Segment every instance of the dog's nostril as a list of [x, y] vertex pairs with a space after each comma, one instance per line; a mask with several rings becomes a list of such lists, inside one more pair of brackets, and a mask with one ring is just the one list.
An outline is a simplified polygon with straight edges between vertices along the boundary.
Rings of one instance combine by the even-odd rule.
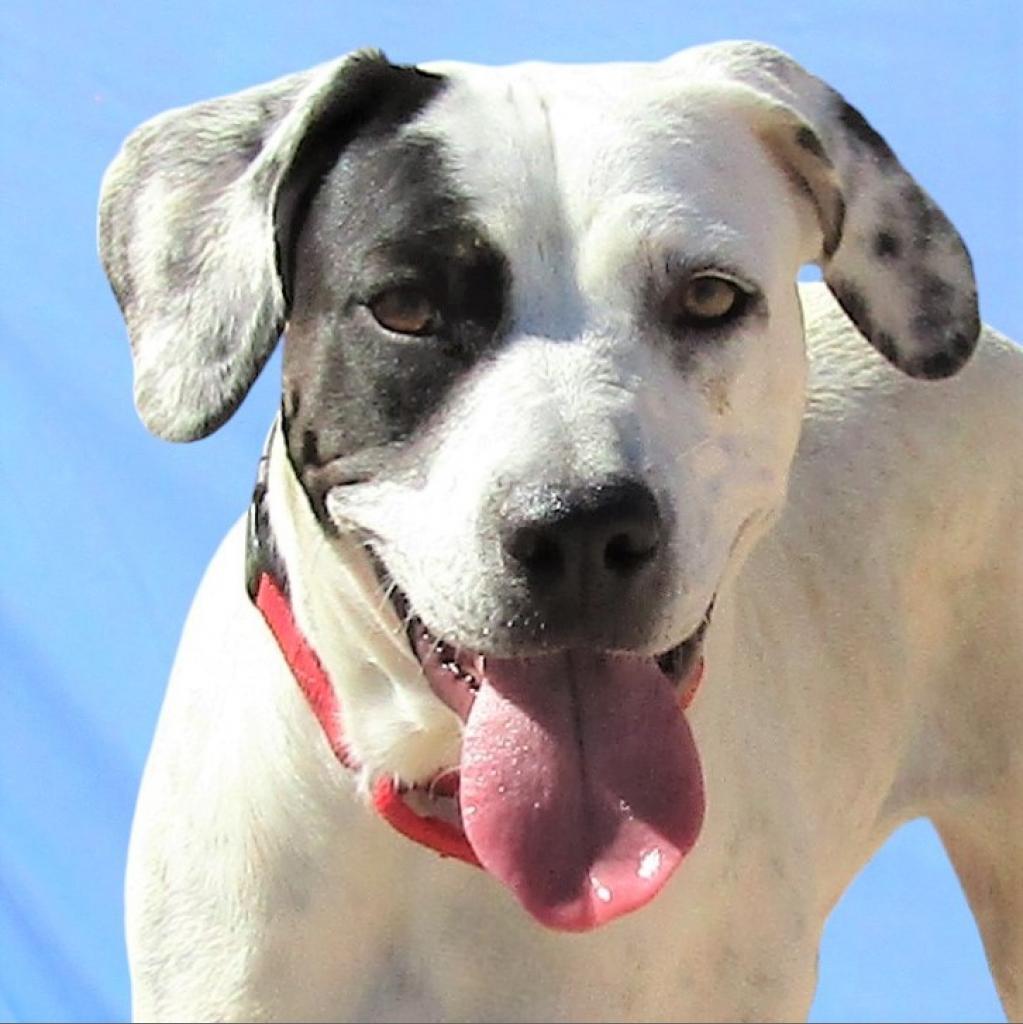
[[621, 574], [631, 573], [653, 558], [659, 545], [658, 531], [651, 525], [617, 533], [607, 541], [604, 551], [604, 565], [608, 571]]
[[553, 535], [542, 528], [524, 527], [515, 531], [508, 545], [510, 555], [530, 572], [539, 575], [554, 575], [560, 573], [564, 567], [564, 559], [562, 549]]
[[521, 490], [505, 501], [502, 510], [501, 542], [506, 556], [539, 592], [571, 594], [589, 599], [604, 586], [624, 584], [654, 562], [662, 547], [664, 528], [654, 494], [645, 486], [633, 481], [613, 480], [578, 489]]

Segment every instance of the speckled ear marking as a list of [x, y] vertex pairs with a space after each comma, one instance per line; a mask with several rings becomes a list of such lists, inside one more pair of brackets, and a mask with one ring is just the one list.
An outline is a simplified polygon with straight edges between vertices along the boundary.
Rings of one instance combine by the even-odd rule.
[[307, 186], [319, 165], [369, 124], [383, 130], [409, 119], [441, 89], [444, 79], [415, 69], [392, 66], [380, 53], [366, 51], [246, 91], [162, 114], [135, 130], [109, 168], [103, 182], [99, 213], [99, 252], [128, 326], [134, 358], [136, 407], [151, 431], [170, 440], [193, 440], [212, 432], [234, 412], [275, 346], [287, 316], [287, 282], [281, 279], [290, 253], [292, 220], [301, 217]]
[[899, 236], [896, 232], [882, 228], [875, 234], [873, 249], [875, 256], [881, 259], [898, 259], [902, 250], [902, 243]]
[[[798, 188], [811, 197], [822, 223], [821, 264], [826, 282], [857, 327], [891, 363], [912, 376], [938, 379], [955, 373], [972, 354], [981, 328], [971, 259], [960, 236], [936, 204], [907, 173], [888, 144], [855, 107], [783, 53], [759, 43], [735, 42], [700, 47], [697, 59], [734, 83], [753, 88], [767, 102], [758, 116], [758, 130]], [[693, 51], [684, 51], [679, 59], [694, 60]]]
[[872, 127], [858, 110], [835, 93], [834, 115], [844, 130], [847, 138], [852, 144], [869, 151], [873, 158], [880, 164], [897, 164], [897, 159], [893, 151], [881, 135]]

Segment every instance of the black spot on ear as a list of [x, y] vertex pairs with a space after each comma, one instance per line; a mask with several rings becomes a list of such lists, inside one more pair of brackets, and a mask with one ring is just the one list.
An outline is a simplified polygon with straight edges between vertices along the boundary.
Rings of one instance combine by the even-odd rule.
[[921, 280], [919, 300], [921, 304], [939, 308], [943, 311], [951, 312], [951, 305], [955, 292], [954, 286], [935, 274], [925, 274]]
[[952, 375], [963, 364], [961, 360], [948, 351], [939, 351], [918, 360], [913, 367], [913, 375], [930, 379], [941, 379]]
[[847, 280], [828, 281], [829, 286], [839, 303], [864, 336], [872, 340], [874, 335], [872, 315], [868, 304], [862, 292], [854, 285]]
[[316, 466], [320, 463], [318, 436], [315, 430], [306, 428], [302, 434], [302, 461], [304, 465]]
[[[816, 209], [819, 222], [823, 230], [822, 249], [824, 257], [830, 259], [836, 252], [841, 242], [845, 216], [845, 201], [840, 191], [833, 184], [820, 182], [814, 187], [811, 182], [817, 180], [819, 169], [808, 165], [806, 160], [796, 154], [794, 159], [784, 161], [785, 172], [794, 186]], [[828, 170], [833, 169], [833, 164], [817, 134], [808, 125], [802, 125], [794, 130], [793, 140], [798, 147], [811, 156], [822, 167]]]
[[845, 212], [844, 201], [840, 196], [838, 200], [840, 213], [836, 228], [834, 230], [827, 232], [823, 240], [822, 251], [825, 258], [830, 259], [834, 256], [842, 240], [842, 226], [844, 222]]
[[917, 311], [912, 320], [913, 332], [923, 340], [930, 341], [945, 334], [954, 317], [953, 305], [956, 292], [952, 285], [933, 273], [922, 274], [917, 283]]
[[[785, 168], [786, 175], [793, 186], [816, 210], [818, 219], [824, 232], [822, 243], [822, 250], [825, 257], [829, 258], [833, 256], [841, 243], [845, 214], [845, 203], [843, 197], [836, 190], [825, 199], [814, 190], [805, 176], [794, 167], [790, 166]], [[824, 209], [824, 204], [830, 200], [831, 210]]]
[[840, 97], [837, 97], [839, 102], [838, 118], [849, 136], [861, 145], [871, 150], [877, 159], [886, 163], [895, 162], [896, 158], [890, 147], [880, 134], [872, 127], [857, 109]]
[[883, 259], [898, 259], [902, 252], [902, 243], [899, 237], [889, 231], [881, 230], [875, 235], [873, 249], [876, 256]]
[[913, 243], [918, 253], [925, 253], [935, 239], [944, 237], [952, 230], [945, 217], [933, 202], [917, 184], [911, 183], [904, 188], [902, 196], [906, 208], [912, 217], [913, 227]]
[[948, 339], [944, 348], [926, 356], [921, 356], [903, 368], [911, 375], [918, 378], [937, 380], [949, 377], [958, 371], [968, 360], [976, 347], [980, 327], [979, 320], [966, 330], [957, 333]]
[[897, 346], [894, 338], [889, 332], [883, 331], [879, 331], [873, 339], [873, 343], [879, 352], [891, 363], [898, 365], [899, 361], [898, 357]]
[[805, 125], [796, 130], [796, 142], [800, 147], [809, 152], [824, 163], [830, 166], [832, 162], [827, 155], [819, 138], [815, 132]]
[[828, 259], [834, 256], [842, 240], [842, 234], [845, 217], [845, 202], [841, 195], [836, 196], [836, 208], [837, 214], [834, 226], [825, 233], [822, 246], [823, 255]]
[[954, 351], [963, 363], [972, 354], [977, 343], [977, 332], [969, 333], [965, 332], [956, 335], [952, 340], [951, 344]]

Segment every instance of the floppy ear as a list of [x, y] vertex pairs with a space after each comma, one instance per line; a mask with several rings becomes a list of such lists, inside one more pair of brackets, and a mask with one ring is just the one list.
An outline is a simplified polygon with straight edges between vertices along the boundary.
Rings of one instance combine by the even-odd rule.
[[894, 365], [915, 378], [944, 378], [956, 372], [972, 354], [981, 328], [972, 263], [962, 239], [940, 209], [904, 169], [887, 143], [839, 94], [779, 50], [758, 43], [732, 42], [686, 50], [673, 60], [695, 66], [748, 94], [752, 89], [757, 102], [739, 102], [754, 112], [754, 127], [798, 189], [814, 204], [821, 228], [819, 262], [826, 284], [865, 337]]
[[354, 134], [382, 121], [407, 119], [437, 91], [441, 79], [413, 68], [391, 66], [379, 52], [362, 52], [243, 92], [168, 112], [142, 125], [131, 134], [103, 178], [99, 211], [100, 255], [127, 324], [133, 350], [135, 403], [149, 430], [170, 440], [193, 440], [211, 433], [235, 411], [274, 348], [287, 316], [287, 287], [280, 270], [308, 192]]

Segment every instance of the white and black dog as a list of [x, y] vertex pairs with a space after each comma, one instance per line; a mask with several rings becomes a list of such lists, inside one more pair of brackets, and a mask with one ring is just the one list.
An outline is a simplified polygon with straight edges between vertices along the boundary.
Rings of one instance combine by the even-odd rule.
[[[189, 615], [140, 796], [128, 861], [127, 920], [136, 1016], [143, 1020], [760, 1020], [804, 1017], [812, 1001], [820, 930], [844, 887], [895, 826], [921, 814], [934, 820], [964, 883], [1008, 1014], [1023, 1016], [1023, 356], [979, 322], [971, 262], [957, 232], [855, 108], [783, 54], [755, 43], [700, 46], [653, 65], [396, 66], [371, 51], [154, 119], [133, 133], [105, 178], [100, 213], [101, 254], [131, 332], [137, 409], [153, 432], [176, 441], [203, 437], [232, 415], [283, 332], [283, 395], [250, 510], [215, 555]], [[796, 288], [798, 269], [817, 262], [826, 284]]]

